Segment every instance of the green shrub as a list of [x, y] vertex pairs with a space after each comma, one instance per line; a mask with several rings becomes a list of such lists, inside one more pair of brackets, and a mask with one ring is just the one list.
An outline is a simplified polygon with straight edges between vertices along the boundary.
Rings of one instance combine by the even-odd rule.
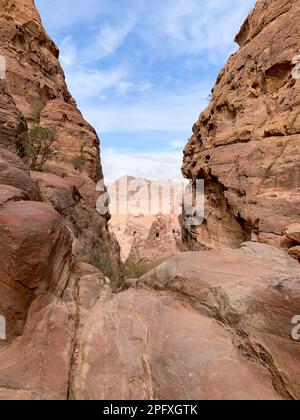
[[149, 263], [132, 261], [132, 260], [127, 262], [125, 267], [124, 270], [124, 278], [127, 279], [134, 279], [142, 277], [142, 276], [151, 271], [161, 263], [163, 261], [158, 261]]
[[100, 244], [95, 245], [88, 255], [83, 258], [85, 262], [97, 268], [107, 277], [112, 281], [113, 290], [117, 291], [121, 286], [123, 282], [123, 278], [122, 271], [118, 264], [112, 260], [109, 254], [109, 249], [108, 245], [103, 242], [98, 243]]
[[73, 165], [75, 170], [79, 170], [81, 173], [83, 169], [85, 164], [86, 164], [87, 159], [84, 153], [84, 149], [86, 144], [84, 143], [81, 147], [80, 154], [74, 157], [73, 161]]
[[25, 162], [27, 163], [31, 170], [40, 170], [46, 162], [50, 159], [54, 152], [53, 148], [53, 144], [57, 139], [57, 135], [56, 131], [50, 128], [44, 128], [38, 125], [37, 125], [32, 128], [22, 133], [19, 137], [20, 144]]
[[34, 100], [31, 105], [32, 111], [32, 119], [34, 123], [38, 125], [40, 124], [41, 114], [41, 113], [45, 106], [45, 104], [43, 101], [39, 100]]
[[73, 165], [75, 170], [79, 170], [81, 173], [83, 169], [87, 159], [86, 158], [82, 153], [81, 155], [75, 156], [73, 160]]

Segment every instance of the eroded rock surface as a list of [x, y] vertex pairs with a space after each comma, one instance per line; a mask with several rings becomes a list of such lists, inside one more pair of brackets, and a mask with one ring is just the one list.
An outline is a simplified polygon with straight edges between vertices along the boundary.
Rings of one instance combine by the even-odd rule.
[[[0, 306], [0, 315], [6, 318], [7, 335], [9, 339], [21, 333], [32, 301], [37, 295], [48, 291], [59, 296], [67, 283], [71, 259], [71, 246], [73, 238], [73, 252], [76, 257], [84, 256], [88, 259], [90, 250], [100, 241], [105, 241], [107, 245], [105, 251], [118, 264], [118, 248], [110, 237], [107, 226], [107, 220], [96, 213], [96, 202], [98, 195], [95, 183], [102, 177], [99, 153], [99, 142], [95, 131], [86, 123], [67, 89], [63, 72], [58, 61], [58, 50], [41, 25], [40, 17], [32, 0], [0, 1], [0, 50], [6, 61], [5, 79], [0, 81], [0, 257], [2, 268]], [[54, 127], [58, 134], [55, 157], [43, 168], [44, 172], [30, 174], [29, 170], [17, 154], [20, 152], [19, 135], [34, 124], [33, 115], [33, 105], [37, 102], [43, 105], [40, 121], [41, 126]], [[73, 160], [82, 149], [86, 156], [86, 164], [81, 173], [74, 169]]]
[[[221, 104], [214, 109], [216, 98], [207, 112], [214, 111], [225, 137], [219, 137], [209, 122], [210, 137], [199, 137], [205, 125], [201, 119], [186, 152], [186, 174], [194, 178], [203, 173], [206, 177], [208, 205], [211, 216], [206, 220], [206, 246], [225, 244], [235, 246], [247, 236], [279, 245], [292, 255], [269, 245], [252, 242], [235, 249], [230, 248], [177, 255], [141, 278], [128, 281], [128, 289], [121, 291], [104, 273], [86, 262], [84, 254], [97, 249], [96, 262], [103, 264], [103, 253], [118, 261], [118, 248], [108, 233], [107, 219], [96, 212], [95, 182], [101, 171], [97, 136], [83, 119], [66, 87], [62, 70], [58, 62], [58, 50], [44, 31], [32, 0], [0, 0], [0, 46], [7, 58], [8, 79], [1, 85], [0, 116], [0, 317], [5, 316], [7, 340], [0, 340], [0, 399], [188, 399], [300, 399], [300, 344], [292, 334], [294, 316], [300, 313], [300, 288], [299, 247], [298, 192], [288, 181], [285, 188], [272, 185], [273, 178], [297, 167], [298, 152], [297, 109], [298, 82], [293, 83], [287, 70], [286, 58], [295, 50], [294, 32], [290, 28], [300, 15], [297, 1], [260, 1], [237, 37], [242, 49], [231, 61], [220, 78], [215, 93]], [[46, 103], [41, 116], [42, 124], [58, 127], [59, 134], [57, 158], [49, 162], [43, 173], [31, 172], [17, 155], [18, 133], [33, 122], [30, 107], [31, 101], [40, 97]], [[85, 145], [88, 163], [80, 174], [70, 161]], [[263, 77], [253, 89], [265, 89], [262, 95], [248, 97], [248, 73]], [[271, 24], [274, 31], [274, 45], [279, 45], [279, 29], [286, 49], [270, 52]], [[246, 202], [251, 196], [257, 203], [254, 211], [260, 216], [253, 230], [252, 209]], [[231, 64], [233, 71], [232, 82], [241, 83], [242, 88], [227, 87]], [[163, 223], [150, 228], [151, 239], [157, 240], [157, 229], [163, 229]], [[253, 125], [250, 141], [239, 132]], [[265, 102], [271, 128], [265, 129]], [[236, 117], [236, 139], [231, 131]], [[282, 122], [285, 132], [279, 136], [278, 131]], [[221, 106], [227, 96], [229, 109]], [[249, 166], [249, 162], [261, 162], [255, 166]], [[224, 227], [220, 235], [220, 217]], [[204, 153], [206, 164], [199, 158]], [[244, 111], [235, 113], [236, 106]], [[243, 187], [248, 193], [240, 195]]]
[[71, 257], [71, 235], [60, 216], [53, 207], [41, 202], [41, 193], [37, 183], [31, 178], [28, 170], [19, 157], [0, 146], [0, 253], [1, 269], [0, 292], [0, 313], [6, 320], [7, 338], [11, 338], [21, 333], [24, 325], [31, 302], [40, 293], [50, 290], [55, 294], [65, 287], [68, 277], [69, 265]]
[[245, 240], [254, 240], [280, 246], [284, 240], [285, 230], [288, 226], [300, 222], [300, 78], [295, 66], [294, 57], [299, 56], [300, 22], [300, 4], [298, 0], [258, 0], [255, 8], [246, 21], [236, 39], [240, 46], [239, 51], [231, 57], [219, 76], [212, 92], [212, 100], [209, 106], [200, 116], [193, 129], [193, 134], [185, 150], [183, 173], [190, 179], [204, 178], [206, 185], [206, 206], [204, 223], [191, 229], [191, 235], [204, 245], [213, 248], [228, 246], [235, 247]]
[[[157, 265], [164, 260], [182, 251], [183, 245], [181, 235], [181, 227], [179, 221], [179, 215], [181, 211], [182, 197], [185, 190], [185, 183], [177, 183], [170, 180], [155, 180], [139, 179], [128, 176], [120, 179], [108, 186], [108, 191], [110, 192], [111, 202], [116, 211], [112, 211], [112, 215], [109, 225], [111, 231], [116, 237], [120, 246], [122, 262], [129, 267], [138, 266], [150, 267], [152, 263]], [[113, 202], [116, 196], [116, 203]]]
[[[96, 201], [104, 191], [96, 192], [96, 183], [103, 179], [98, 137], [95, 131], [84, 119], [67, 87], [63, 71], [58, 61], [59, 51], [44, 29], [38, 12], [32, 0], [0, 0], [0, 51], [6, 61], [6, 69], [5, 80], [0, 81], [1, 96], [0, 103], [0, 144], [17, 153], [21, 152], [18, 135], [38, 122], [43, 127], [53, 128], [58, 136], [54, 146], [55, 152], [42, 168], [43, 173], [31, 175], [41, 186], [43, 201], [49, 202], [66, 220], [74, 236], [74, 254], [88, 259], [92, 249], [101, 241], [106, 241], [105, 252], [115, 265], [119, 264], [118, 247], [115, 241], [110, 237], [107, 226], [108, 214], [101, 216], [96, 212]], [[0, 177], [10, 179], [17, 178], [17, 182], [10, 181], [9, 185], [19, 188], [19, 182], [33, 183], [28, 177], [21, 178], [18, 173], [18, 169], [10, 168], [13, 173], [7, 173], [1, 162]], [[74, 162], [83, 155], [83, 166], [79, 170]], [[47, 180], [53, 180], [56, 174], [56, 181], [47, 185]], [[69, 192], [61, 185], [68, 184]], [[72, 187], [77, 189], [72, 196]]]
[[[4, 82], [5, 88], [10, 97], [6, 102], [12, 98], [18, 110], [22, 113], [29, 124], [33, 123], [32, 106], [37, 100], [45, 104], [41, 117], [41, 124], [54, 128], [59, 132], [58, 147], [59, 152], [56, 156], [56, 171], [75, 172], [73, 167], [72, 160], [76, 155], [80, 154], [81, 146], [85, 145], [85, 150], [88, 160], [86, 171], [97, 183], [101, 177], [101, 172], [99, 156], [99, 142], [94, 130], [83, 118], [68, 90], [66, 85], [63, 71], [58, 61], [59, 52], [56, 46], [46, 33], [41, 23], [40, 17], [33, 0], [1, 0], [0, 5], [1, 10], [0, 21], [0, 46], [1, 54], [6, 58], [6, 77]], [[15, 117], [12, 113], [10, 118]]]
[[138, 281], [137, 287], [116, 295], [104, 289], [99, 300], [90, 311], [77, 345], [75, 370], [71, 387], [73, 397], [83, 399], [300, 399], [300, 344], [292, 339], [292, 318], [299, 312], [300, 292], [299, 278], [300, 270], [299, 265], [283, 252], [267, 245], [248, 243], [236, 250], [205, 251], [181, 254], [170, 259]]

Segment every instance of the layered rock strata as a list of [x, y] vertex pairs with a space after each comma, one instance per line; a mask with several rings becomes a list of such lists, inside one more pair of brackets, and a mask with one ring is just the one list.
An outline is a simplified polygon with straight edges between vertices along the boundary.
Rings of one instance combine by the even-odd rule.
[[[300, 53], [300, 4], [298, 0], [258, 0], [256, 6], [245, 22], [236, 38], [240, 47], [238, 52], [230, 57], [228, 62], [219, 75], [212, 92], [212, 100], [207, 108], [200, 116], [193, 129], [193, 134], [184, 152], [183, 174], [190, 179], [204, 178], [206, 186], [206, 201], [205, 218], [203, 223], [190, 229], [191, 236], [202, 244], [210, 248], [216, 248], [226, 246], [235, 247], [245, 240], [254, 240], [290, 249], [285, 233], [289, 225], [300, 222], [300, 76], [296, 59]], [[291, 243], [292, 248], [300, 244]]]

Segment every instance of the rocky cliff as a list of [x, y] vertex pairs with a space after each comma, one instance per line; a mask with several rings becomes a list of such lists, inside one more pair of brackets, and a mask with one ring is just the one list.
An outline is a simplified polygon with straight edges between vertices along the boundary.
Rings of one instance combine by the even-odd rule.
[[[22, 332], [29, 307], [35, 296], [48, 290], [60, 294], [66, 285], [72, 258], [89, 261], [94, 248], [98, 247], [99, 257], [109, 260], [115, 266], [119, 265], [118, 246], [110, 236], [107, 224], [109, 216], [101, 217], [96, 211], [96, 201], [100, 193], [96, 193], [96, 184], [102, 177], [98, 138], [94, 130], [83, 118], [67, 88], [63, 72], [58, 61], [58, 49], [45, 32], [38, 13], [32, 0], [0, 0], [0, 54], [5, 60], [5, 74], [0, 82], [0, 253], [2, 272], [0, 283], [0, 314], [6, 317], [8, 337]], [[40, 107], [38, 117], [40, 126], [56, 129], [55, 152], [42, 168], [42, 172], [32, 171], [22, 162], [19, 143], [21, 134], [36, 124], [35, 103]], [[73, 161], [84, 149], [85, 163], [81, 171], [76, 170]]]
[[213, 89], [211, 102], [207, 108], [200, 116], [193, 129], [193, 134], [184, 152], [183, 174], [190, 179], [204, 178], [206, 186], [206, 209], [204, 222], [199, 226], [194, 226], [190, 231], [191, 236], [202, 244], [210, 248], [227, 246], [235, 247], [245, 240], [254, 240], [296, 251], [297, 243], [285, 235], [287, 227], [300, 221], [300, 76], [297, 65], [300, 52], [300, 2], [296, 0], [258, 0], [255, 8], [245, 22], [236, 38], [241, 49], [231, 57], [219, 76]]
[[[38, 184], [43, 200], [49, 202], [64, 218], [72, 231], [74, 242], [74, 251], [76, 255], [88, 254], [92, 245], [96, 244], [100, 238], [110, 242], [106, 221], [97, 214], [94, 207], [98, 196], [95, 183], [103, 179], [99, 148], [99, 140], [95, 131], [83, 118], [66, 86], [64, 74], [58, 60], [59, 53], [57, 47], [45, 32], [33, 0], [21, 0], [13, 1], [1, 0], [0, 29], [0, 52], [6, 62], [5, 80], [1, 80], [1, 98], [0, 102], [1, 118], [1, 135], [0, 144], [13, 152], [17, 149], [18, 137], [21, 132], [35, 124], [36, 107], [40, 107], [38, 117], [40, 126], [54, 129], [57, 134], [55, 145], [55, 152], [43, 167], [43, 173], [32, 173], [31, 177]], [[80, 171], [74, 164], [74, 160], [84, 153], [84, 164]], [[112, 252], [118, 253], [117, 249]]]
[[[99, 157], [93, 155], [93, 145], [98, 149], [98, 140], [94, 132], [82, 118], [65, 86], [62, 70], [57, 61], [57, 49], [45, 33], [32, 0], [1, 1], [0, 24], [1, 30], [0, 45], [7, 60], [7, 79], [1, 82], [0, 113], [0, 399], [29, 400], [52, 399], [263, 399], [300, 399], [300, 352], [297, 321], [300, 310], [300, 265], [282, 250], [266, 244], [249, 241], [236, 249], [229, 248], [176, 255], [143, 277], [130, 282], [120, 291], [108, 276], [86, 261], [105, 268], [117, 258], [118, 250], [107, 229], [107, 220], [95, 212], [95, 181], [101, 171]], [[19, 134], [35, 123], [30, 108], [33, 99], [42, 96], [44, 105], [39, 123], [58, 128], [57, 153], [45, 166], [43, 172], [31, 171], [22, 159], [22, 152], [18, 146]], [[295, 2], [276, 2], [271, 14], [270, 2], [259, 1], [239, 37], [245, 42], [272, 20], [275, 34], [278, 10], [288, 13], [291, 22], [298, 16]], [[213, 220], [221, 207], [225, 231], [232, 232], [230, 220], [244, 233], [245, 226], [234, 215], [217, 176], [211, 174], [207, 181], [215, 194], [209, 200]], [[70, 160], [81, 148], [83, 135], [89, 160], [81, 172], [76, 171]], [[299, 239], [299, 225], [292, 224], [285, 235], [296, 243]], [[287, 192], [285, 206], [289, 223], [294, 221]], [[295, 133], [280, 137], [282, 142], [294, 143]], [[274, 207], [272, 216], [281, 220], [281, 210]], [[263, 145], [265, 141], [279, 141], [277, 136], [256, 141]], [[292, 166], [298, 155], [294, 152], [288, 161]], [[244, 56], [243, 66], [248, 66], [248, 56]], [[281, 188], [278, 193], [282, 201], [284, 196]], [[247, 118], [254, 124], [251, 111]], [[248, 98], [240, 101], [246, 106]], [[205, 173], [199, 166], [199, 173]]]
[[52, 126], [58, 131], [59, 135], [57, 147], [59, 153], [55, 154], [55, 161], [49, 164], [49, 168], [60, 175], [66, 173], [70, 174], [75, 172], [72, 162], [73, 158], [80, 153], [82, 145], [84, 146], [87, 159], [85, 171], [91, 179], [97, 182], [102, 178], [101, 166], [99, 158], [99, 142], [95, 131], [83, 118], [66, 86], [64, 74], [58, 60], [59, 52], [56, 46], [44, 30], [33, 0], [21, 0], [13, 1], [1, 0], [0, 35], [0, 50], [6, 61], [6, 78], [5, 83], [7, 94], [11, 96], [17, 109], [21, 112], [28, 124], [32, 124], [32, 106], [37, 100], [44, 104], [41, 114], [41, 125]]

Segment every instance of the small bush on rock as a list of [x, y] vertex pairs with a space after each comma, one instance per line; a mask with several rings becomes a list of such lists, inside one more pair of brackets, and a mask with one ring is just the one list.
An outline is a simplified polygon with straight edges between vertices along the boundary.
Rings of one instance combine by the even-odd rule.
[[87, 159], [84, 153], [85, 144], [81, 146], [81, 148], [80, 155], [75, 156], [73, 160], [73, 165], [75, 170], [79, 170], [81, 173], [83, 169], [85, 164], [86, 164]]
[[106, 243], [101, 241], [99, 244], [95, 245], [93, 249], [90, 251], [89, 255], [84, 256], [82, 259], [89, 264], [97, 268], [107, 277], [112, 281], [113, 290], [117, 291], [121, 287], [123, 282], [122, 279], [123, 278], [121, 268], [115, 263], [111, 259], [109, 253], [109, 249]]
[[79, 170], [81, 173], [83, 169], [85, 164], [86, 164], [86, 158], [85, 156], [81, 154], [74, 157], [73, 161], [73, 165], [75, 170]]
[[158, 261], [150, 263], [132, 261], [132, 260], [127, 262], [124, 271], [124, 278], [127, 279], [134, 279], [139, 278], [143, 276], [147, 273], [151, 271], [161, 263], [161, 261]]
[[41, 116], [41, 114], [45, 106], [45, 104], [43, 101], [39, 100], [35, 100], [31, 105], [32, 111], [32, 119], [35, 124], [38, 125], [40, 124]]
[[38, 171], [42, 169], [43, 165], [50, 159], [54, 152], [53, 147], [54, 142], [57, 140], [57, 135], [56, 131], [50, 128], [44, 128], [38, 125], [22, 133], [19, 137], [20, 144], [24, 160], [28, 165], [30, 169], [34, 171]]

